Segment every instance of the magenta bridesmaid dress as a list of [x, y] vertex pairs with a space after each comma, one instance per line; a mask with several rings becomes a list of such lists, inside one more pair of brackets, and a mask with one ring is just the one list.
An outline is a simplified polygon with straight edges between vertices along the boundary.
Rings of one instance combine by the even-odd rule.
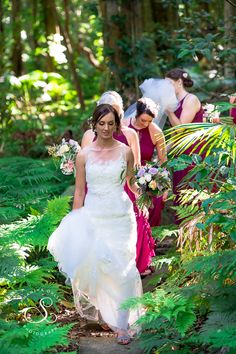
[[236, 125], [236, 107], [235, 109], [234, 107], [230, 109], [230, 115], [233, 119], [233, 121]]
[[[136, 266], [140, 273], [144, 273], [149, 267], [151, 265], [152, 259], [155, 255], [155, 242], [152, 236], [151, 229], [148, 220], [138, 208], [135, 202], [135, 196], [126, 183], [125, 186], [125, 190], [133, 204], [133, 206], [136, 218], [137, 228], [137, 233], [136, 256]], [[123, 133], [119, 134], [114, 134], [114, 138], [119, 141], [127, 145], [128, 143], [126, 138]]]
[[[138, 129], [133, 126], [130, 119], [129, 127], [135, 130], [137, 133], [139, 137], [140, 148], [141, 156], [141, 164], [144, 165], [146, 164], [146, 161], [151, 161], [152, 158], [156, 147], [153, 143], [150, 135], [149, 128], [149, 127]], [[162, 210], [164, 207], [164, 203], [162, 197], [162, 196], [158, 197], [153, 197], [153, 207], [149, 209], [149, 223], [151, 227], [158, 226], [160, 226], [161, 222], [161, 216]]]
[[[176, 197], [174, 201], [174, 205], [177, 206], [179, 205], [179, 201], [178, 199], [179, 195], [178, 190], [178, 186], [181, 181], [188, 173], [191, 169], [192, 167], [190, 166], [181, 171], [177, 171], [173, 173], [173, 191], [176, 196]], [[202, 106], [196, 114], [192, 122], [193, 123], [202, 123], [203, 121], [203, 117], [204, 111]], [[180, 118], [183, 108], [183, 104], [184, 100], [188, 94], [179, 102], [179, 105], [176, 111], [174, 112], [178, 119], [179, 118]], [[190, 155], [195, 145], [194, 143], [193, 146], [184, 151], [184, 155]], [[193, 152], [197, 154], [198, 154], [201, 148], [201, 146], [200, 146]], [[175, 216], [175, 223], [178, 224], [182, 221], [178, 220]]]

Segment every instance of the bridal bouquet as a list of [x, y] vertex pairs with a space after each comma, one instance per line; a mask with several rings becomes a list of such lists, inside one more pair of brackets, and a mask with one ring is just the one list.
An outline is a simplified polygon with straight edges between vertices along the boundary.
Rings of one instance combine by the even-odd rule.
[[152, 197], [161, 195], [167, 190], [171, 189], [171, 181], [168, 170], [164, 168], [160, 167], [155, 163], [148, 163], [148, 164], [137, 169], [136, 168], [134, 180], [137, 184], [139, 189], [140, 194], [137, 199], [137, 203], [140, 208], [144, 207], [142, 206], [151, 207], [152, 205]]
[[67, 141], [63, 138], [61, 144], [50, 146], [48, 147], [48, 151], [49, 155], [56, 159], [60, 159], [60, 166], [61, 172], [65, 175], [70, 175], [74, 173], [75, 171], [75, 161], [77, 153], [81, 150], [79, 149], [81, 149], [79, 145], [75, 140], [71, 139]]

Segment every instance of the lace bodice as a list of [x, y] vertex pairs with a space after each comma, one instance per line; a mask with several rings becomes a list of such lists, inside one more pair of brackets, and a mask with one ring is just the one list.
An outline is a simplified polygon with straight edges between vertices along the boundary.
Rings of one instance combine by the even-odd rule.
[[126, 146], [120, 143], [118, 143], [114, 148], [108, 149], [98, 149], [95, 147], [91, 146], [87, 149], [86, 154], [86, 178], [88, 189], [88, 193], [90, 194], [102, 196], [102, 195], [107, 196], [116, 193], [121, 193], [124, 188], [125, 178], [127, 166], [126, 157]]

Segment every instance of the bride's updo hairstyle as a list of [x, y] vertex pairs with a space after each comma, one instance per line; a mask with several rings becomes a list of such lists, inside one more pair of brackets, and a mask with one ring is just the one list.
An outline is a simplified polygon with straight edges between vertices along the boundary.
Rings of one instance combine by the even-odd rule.
[[123, 105], [123, 101], [121, 96], [115, 91], [107, 91], [103, 93], [97, 103], [97, 105], [103, 104], [116, 105], [120, 112], [117, 113], [121, 115], [120, 119], [121, 117], [122, 119], [124, 114]]
[[185, 87], [192, 87], [194, 83], [189, 74], [184, 70], [178, 68], [174, 69], [173, 69], [166, 73], [165, 77], [173, 80], [176, 81], [180, 79], [182, 79], [183, 85]]
[[118, 132], [120, 128], [120, 118], [117, 111], [116, 110], [112, 105], [108, 104], [99, 104], [95, 109], [93, 113], [91, 121], [92, 129], [96, 136], [96, 124], [105, 116], [110, 113], [114, 113], [113, 114], [115, 118], [116, 131]]
[[137, 101], [136, 108], [136, 118], [143, 114], [146, 114], [154, 118], [156, 117], [158, 113], [159, 107], [152, 99], [146, 97], [142, 97]]

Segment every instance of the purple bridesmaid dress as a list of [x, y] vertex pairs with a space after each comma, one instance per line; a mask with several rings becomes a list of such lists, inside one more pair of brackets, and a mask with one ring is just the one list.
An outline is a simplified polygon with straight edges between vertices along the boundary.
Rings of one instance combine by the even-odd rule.
[[[175, 200], [174, 201], [174, 205], [177, 206], [179, 205], [179, 200], [178, 186], [181, 181], [188, 173], [191, 169], [192, 167], [190, 166], [181, 171], [177, 171], [173, 173], [173, 191], [176, 196]], [[202, 106], [196, 114], [192, 122], [193, 123], [202, 123], [203, 121], [203, 117], [204, 111]], [[176, 111], [174, 112], [178, 119], [179, 118], [180, 118], [183, 108], [183, 104], [184, 100], [188, 94], [179, 102], [179, 105]], [[196, 144], [194, 142], [193, 146], [184, 151], [184, 155], [190, 155], [192, 151]], [[201, 148], [201, 144], [194, 152], [194, 153], [198, 154]], [[182, 221], [175, 218], [175, 223], [178, 224]]]
[[[146, 164], [146, 161], [151, 161], [152, 158], [156, 147], [153, 143], [150, 135], [149, 128], [149, 127], [138, 129], [133, 126], [130, 119], [130, 122], [129, 127], [135, 130], [137, 133], [139, 137], [140, 148], [141, 156], [141, 164], [144, 165]], [[149, 223], [151, 227], [158, 226], [161, 224], [161, 216], [162, 210], [164, 207], [164, 203], [162, 197], [162, 196], [158, 197], [153, 197], [153, 207], [149, 209]]]
[[[152, 259], [155, 255], [155, 242], [152, 237], [151, 230], [148, 220], [138, 208], [135, 202], [135, 196], [126, 183], [125, 188], [126, 193], [129, 195], [130, 199], [133, 203], [133, 206], [136, 217], [137, 229], [137, 233], [136, 256], [136, 266], [140, 273], [144, 273], [149, 267], [152, 261]], [[115, 134], [113, 135], [115, 139], [127, 145], [128, 143], [126, 138], [123, 133], [119, 134]]]

